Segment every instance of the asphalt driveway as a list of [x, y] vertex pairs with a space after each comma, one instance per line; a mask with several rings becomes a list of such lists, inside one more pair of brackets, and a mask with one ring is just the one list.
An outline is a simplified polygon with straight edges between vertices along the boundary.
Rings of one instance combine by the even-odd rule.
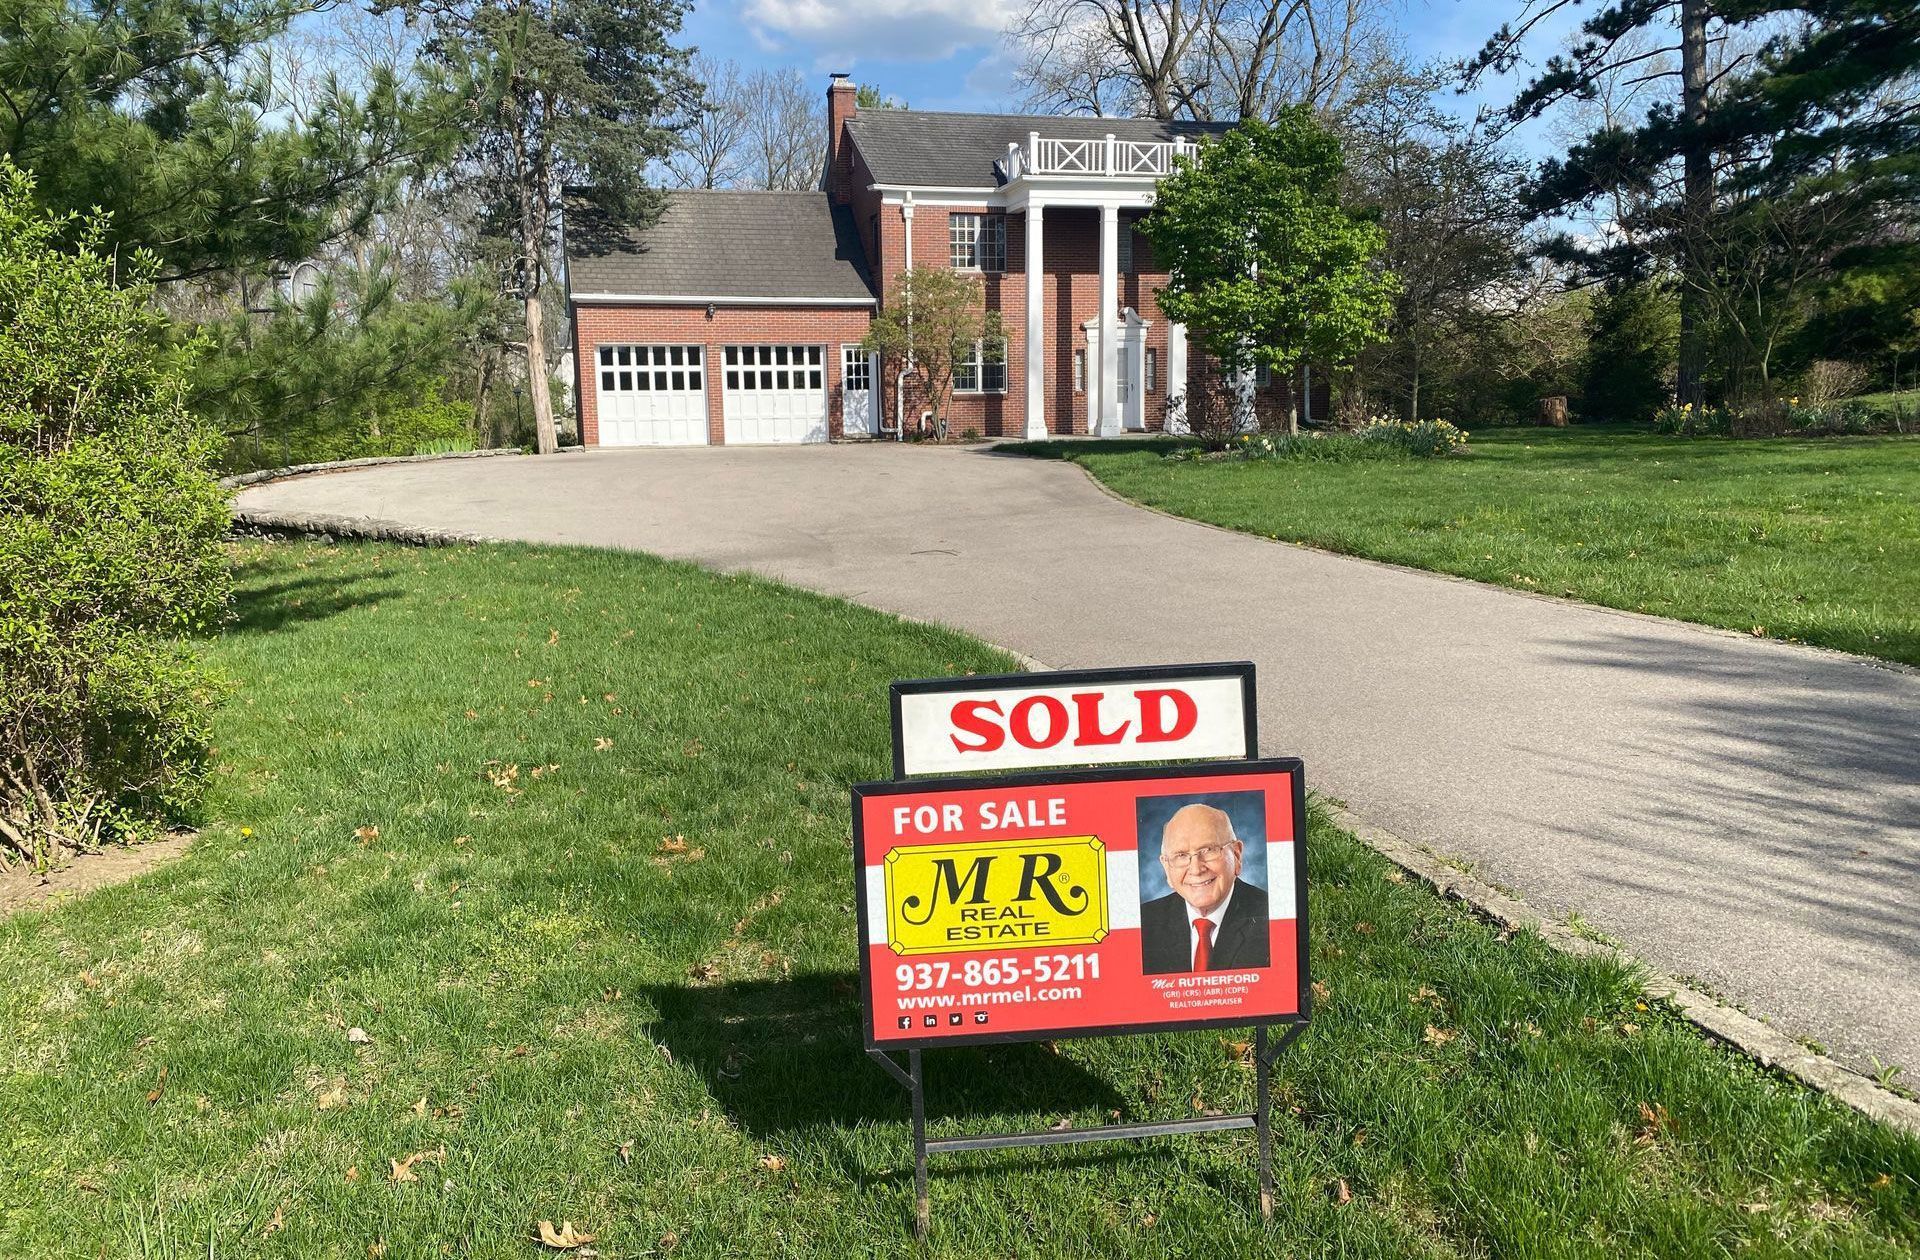
[[293, 480], [244, 490], [242, 506], [312, 511], [474, 531], [491, 537], [632, 548], [760, 574], [961, 628], [1060, 668], [1250, 657], [1258, 663], [1264, 751], [1304, 756], [1311, 785], [1406, 838], [1472, 862], [1482, 876], [1619, 939], [1640, 954], [1868, 1070], [1875, 1060], [1920, 1067], [1920, 675], [1835, 654], [1538, 597], [1265, 541], [1163, 517], [1113, 500], [1074, 466], [955, 449], [887, 446], [621, 451], [388, 466]]

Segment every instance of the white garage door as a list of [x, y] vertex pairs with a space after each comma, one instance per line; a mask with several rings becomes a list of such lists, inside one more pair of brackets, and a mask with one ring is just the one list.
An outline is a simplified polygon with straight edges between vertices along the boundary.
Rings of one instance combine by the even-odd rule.
[[725, 347], [723, 390], [725, 432], [727, 443], [779, 443], [824, 442], [828, 439], [824, 358], [822, 345], [735, 345]]
[[600, 345], [597, 349], [597, 411], [601, 446], [669, 445], [700, 445], [708, 442], [704, 352], [700, 345]]

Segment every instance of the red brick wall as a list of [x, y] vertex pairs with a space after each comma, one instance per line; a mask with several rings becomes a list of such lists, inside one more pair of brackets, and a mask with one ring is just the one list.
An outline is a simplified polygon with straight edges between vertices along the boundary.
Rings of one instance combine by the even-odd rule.
[[[1052, 207], [1044, 212], [1044, 253], [1048, 431], [1056, 433], [1087, 432], [1087, 395], [1073, 389], [1073, 351], [1087, 349], [1083, 323], [1098, 314], [1100, 217], [1097, 209]], [[1026, 214], [1008, 215], [1006, 271], [981, 275], [987, 306], [1000, 312], [1008, 337], [1008, 391], [1003, 395], [956, 395], [949, 410], [953, 432], [976, 428], [985, 436], [1021, 436], [1025, 433]], [[1151, 249], [1139, 235], [1134, 236], [1135, 270], [1118, 276], [1119, 300], [1150, 322], [1146, 342], [1157, 358], [1155, 387], [1143, 400], [1147, 428], [1160, 429], [1167, 390], [1167, 327], [1154, 292], [1168, 277], [1152, 270]], [[912, 258], [916, 266], [946, 266], [950, 257], [949, 217], [956, 213], [991, 213], [985, 205], [932, 205], [922, 202], [915, 205]], [[862, 208], [863, 231], [869, 215], [876, 213], [881, 246], [871, 254], [885, 293], [906, 267], [905, 233], [899, 204]], [[925, 403], [909, 398], [910, 431]], [[885, 374], [891, 383], [900, 366], [890, 363]], [[890, 418], [894, 407], [890, 383], [886, 405]], [[862, 168], [858, 176], [867, 184], [871, 179]]]
[[825, 345], [829, 435], [841, 437], [841, 345], [860, 341], [865, 336], [871, 311], [857, 307], [717, 307], [710, 321], [705, 306], [614, 306], [593, 304], [574, 307], [581, 440], [586, 446], [598, 445], [597, 384], [594, 369], [600, 344], [697, 344], [705, 346], [708, 435], [712, 444], [724, 444], [721, 355], [724, 345], [774, 343]]

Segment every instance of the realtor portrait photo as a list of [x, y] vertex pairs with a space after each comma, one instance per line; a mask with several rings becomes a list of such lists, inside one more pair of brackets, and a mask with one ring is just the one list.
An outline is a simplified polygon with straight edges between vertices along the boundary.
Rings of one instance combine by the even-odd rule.
[[1150, 974], [1251, 969], [1270, 965], [1268, 895], [1264, 886], [1266, 846], [1264, 792], [1251, 791], [1140, 799], [1137, 811], [1139, 849], [1143, 972]]

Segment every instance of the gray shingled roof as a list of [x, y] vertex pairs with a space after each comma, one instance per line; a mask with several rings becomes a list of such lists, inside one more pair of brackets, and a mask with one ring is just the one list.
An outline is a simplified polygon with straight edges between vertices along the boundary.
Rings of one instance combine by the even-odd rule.
[[859, 113], [846, 124], [876, 183], [922, 187], [997, 187], [1003, 180], [994, 163], [1005, 158], [1009, 143], [1025, 144], [1030, 132], [1061, 139], [1100, 138], [1110, 133], [1123, 140], [1168, 142], [1177, 134], [1190, 139], [1226, 132], [1231, 124], [1071, 116], [970, 114], [878, 109]]
[[575, 295], [604, 294], [793, 299], [818, 298], [873, 298], [866, 262], [850, 210], [831, 207], [826, 194], [817, 191], [755, 192], [726, 190], [669, 192], [666, 207], [655, 225], [640, 231], [613, 221], [579, 195], [569, 195], [566, 208], [566, 248], [570, 289]]

